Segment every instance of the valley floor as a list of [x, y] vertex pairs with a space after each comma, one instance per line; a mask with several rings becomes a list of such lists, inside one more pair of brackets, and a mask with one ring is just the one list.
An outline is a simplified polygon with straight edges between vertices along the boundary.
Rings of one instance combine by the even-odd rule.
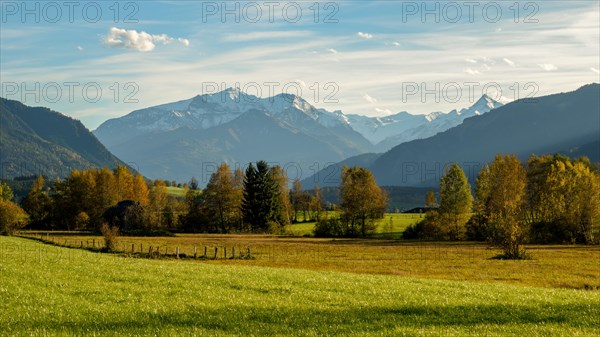
[[235, 265], [218, 265], [189, 261], [138, 259], [54, 246], [22, 238], [0, 237], [0, 335], [47, 335], [128, 336], [139, 335], [192, 336], [321, 336], [325, 335], [360, 336], [600, 336], [600, 290], [553, 289], [498, 283], [440, 280], [388, 275], [374, 275]]

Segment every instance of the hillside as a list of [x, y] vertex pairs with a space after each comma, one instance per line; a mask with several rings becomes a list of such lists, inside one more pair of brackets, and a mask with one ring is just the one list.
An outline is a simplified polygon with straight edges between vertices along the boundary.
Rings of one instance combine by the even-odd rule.
[[477, 170], [499, 153], [514, 153], [524, 160], [532, 154], [554, 153], [577, 147], [597, 141], [600, 136], [600, 84], [591, 84], [582, 87], [575, 91], [513, 102], [493, 110], [479, 117], [466, 119], [462, 124], [427, 139], [417, 140], [402, 144], [381, 155], [371, 166], [379, 184], [412, 186], [437, 185], [444, 163], [457, 162], [468, 170], [469, 179], [473, 179]]
[[2, 178], [9, 179], [18, 176], [37, 174], [43, 174], [49, 177], [64, 177], [72, 170], [93, 167], [114, 167], [119, 164], [123, 164], [118, 158], [111, 154], [81, 122], [49, 109], [42, 107], [29, 107], [17, 101], [0, 98], [0, 161], [2, 165]]

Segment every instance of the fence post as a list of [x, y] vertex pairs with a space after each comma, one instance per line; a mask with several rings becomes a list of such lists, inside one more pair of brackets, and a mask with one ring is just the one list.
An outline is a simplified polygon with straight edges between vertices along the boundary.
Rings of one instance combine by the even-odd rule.
[[232, 259], [235, 259], [235, 246], [233, 246], [232, 249]]
[[148, 252], [148, 256], [151, 257], [152, 251], [152, 246], [150, 246]]
[[197, 257], [197, 247], [195, 244], [194, 249], [194, 259], [198, 258]]
[[207, 246], [204, 246], [204, 253], [203, 257], [206, 258], [207, 258]]
[[214, 259], [218, 259], [217, 258], [218, 247], [215, 247], [215, 250]]
[[223, 255], [226, 260], [227, 257], [227, 250], [225, 245], [224, 250], [224, 255]]
[[47, 231], [46, 235], [46, 239], [48, 242], [49, 238], [49, 234]]
[[176, 247], [176, 258], [179, 259], [179, 247]]

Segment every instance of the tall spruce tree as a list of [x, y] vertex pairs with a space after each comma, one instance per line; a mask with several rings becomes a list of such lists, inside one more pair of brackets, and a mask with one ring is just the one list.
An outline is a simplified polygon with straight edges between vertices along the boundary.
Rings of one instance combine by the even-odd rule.
[[250, 227], [253, 230], [263, 231], [268, 229], [268, 223], [271, 221], [276, 221], [280, 207], [279, 202], [279, 188], [274, 180], [270, 169], [268, 165], [265, 161], [258, 161], [255, 168], [251, 162], [247, 169], [244, 184], [243, 198], [242, 205], [243, 219]]

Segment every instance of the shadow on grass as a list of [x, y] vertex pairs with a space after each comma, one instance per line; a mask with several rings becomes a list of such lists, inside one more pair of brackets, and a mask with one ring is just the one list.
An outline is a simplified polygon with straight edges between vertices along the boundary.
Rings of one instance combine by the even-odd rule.
[[[111, 321], [105, 321], [84, 316], [84, 321], [39, 322], [21, 322], [11, 328], [41, 329], [35, 331], [64, 332], [69, 331], [74, 333], [84, 331], [114, 332], [157, 331], [171, 328], [176, 330], [191, 329], [207, 330], [216, 333], [250, 334], [257, 333], [272, 335], [292, 332], [294, 335], [317, 331], [321, 334], [368, 332], [377, 332], [381, 333], [402, 327], [408, 329], [417, 329], [434, 327], [470, 330], [487, 325], [486, 331], [491, 328], [501, 332], [504, 325], [558, 325], [562, 328], [577, 329], [600, 329], [600, 320], [590, 319], [600, 315], [600, 308], [583, 305], [554, 305], [534, 306], [497, 304], [485, 305], [412, 305], [388, 307], [373, 307], [346, 309], [337, 308], [325, 309], [298, 309], [239, 306], [208, 309], [182, 305], [184, 310], [159, 312], [167, 308], [160, 308], [158, 312], [140, 312], [130, 307], [126, 316], [102, 316]], [[240, 291], [258, 291], [258, 290], [240, 289]]]

